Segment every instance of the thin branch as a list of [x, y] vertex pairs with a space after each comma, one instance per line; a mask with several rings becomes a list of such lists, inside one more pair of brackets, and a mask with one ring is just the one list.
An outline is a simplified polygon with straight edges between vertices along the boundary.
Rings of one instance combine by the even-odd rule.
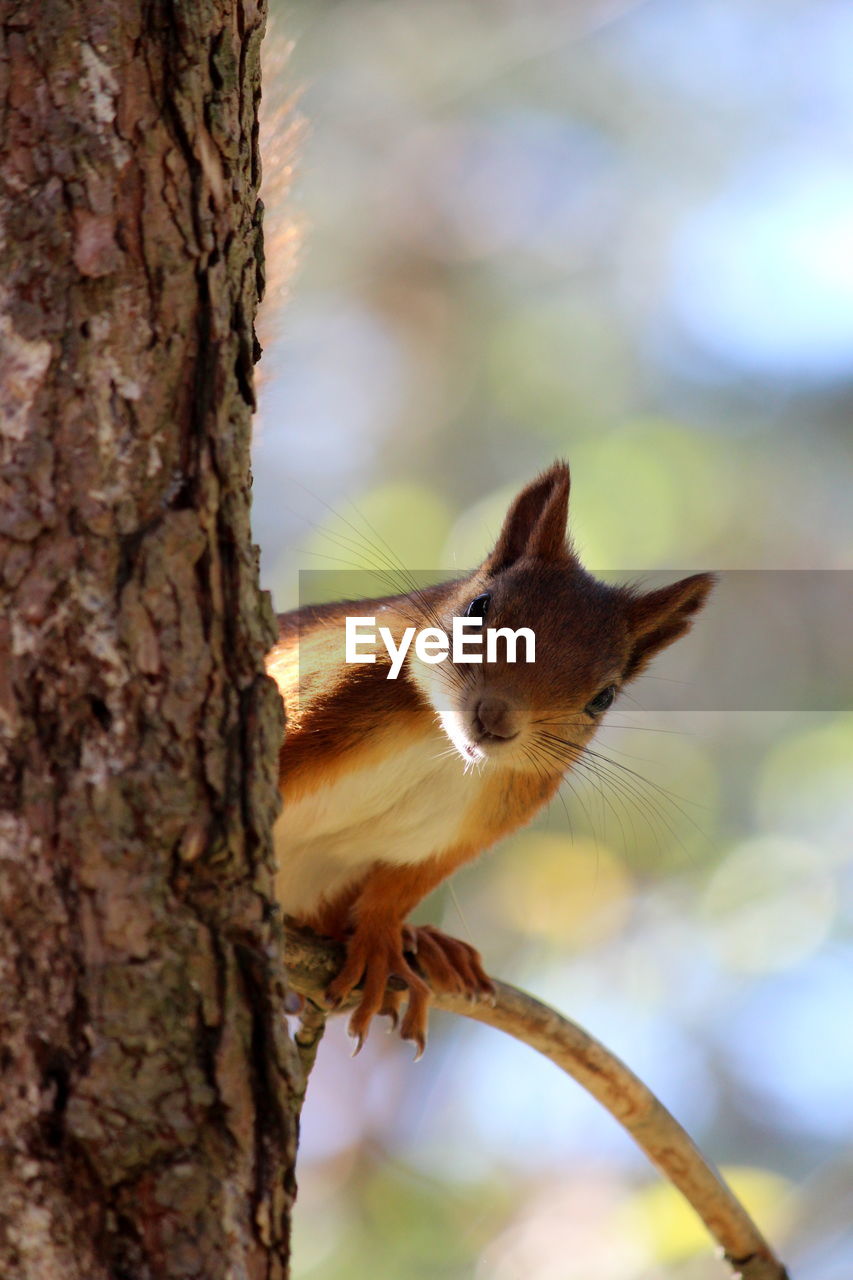
[[304, 1007], [300, 1014], [300, 1024], [294, 1038], [303, 1073], [300, 1095], [300, 1106], [304, 1097], [310, 1075], [314, 1065], [319, 1044], [324, 1034], [328, 1013], [307, 996]]
[[[547, 1057], [594, 1096], [630, 1134], [656, 1167], [688, 1200], [722, 1250], [734, 1276], [746, 1280], [788, 1280], [787, 1272], [731, 1190], [666, 1108], [632, 1071], [586, 1031], [548, 1006], [515, 987], [495, 980], [495, 1004], [435, 991], [432, 1002], [436, 1008], [474, 1019], [503, 1031]], [[322, 1008], [325, 989], [340, 967], [343, 955], [342, 947], [289, 925], [286, 931], [286, 964], [292, 987]]]

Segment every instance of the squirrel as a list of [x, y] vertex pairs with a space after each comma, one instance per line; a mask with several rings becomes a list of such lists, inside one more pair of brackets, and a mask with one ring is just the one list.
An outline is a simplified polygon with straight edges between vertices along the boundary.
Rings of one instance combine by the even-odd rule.
[[[553, 797], [567, 771], [579, 760], [621, 687], [646, 667], [652, 656], [684, 634], [709, 594], [714, 575], [700, 572], [652, 592], [601, 583], [582, 567], [567, 537], [569, 465], [559, 460], [520, 491], [508, 510], [496, 544], [481, 565], [465, 577], [401, 595], [304, 607], [278, 616], [279, 639], [266, 662], [285, 702], [287, 726], [278, 764], [283, 808], [273, 831], [277, 861], [276, 896], [287, 918], [345, 945], [345, 962], [326, 993], [333, 1007], [361, 988], [349, 1026], [359, 1052], [375, 1014], [388, 1014], [404, 1039], [425, 1050], [430, 987], [487, 998], [494, 992], [477, 950], [431, 926], [406, 923], [412, 909], [455, 870], [528, 821]], [[483, 628], [529, 628], [535, 636], [534, 660], [510, 662], [509, 647], [470, 661], [424, 659], [425, 650], [409, 647], [394, 680], [389, 652], [345, 661], [345, 619], [373, 615], [399, 647], [412, 622], [449, 631], [454, 618], [480, 618]], [[388, 987], [391, 976], [402, 980], [403, 991]]]

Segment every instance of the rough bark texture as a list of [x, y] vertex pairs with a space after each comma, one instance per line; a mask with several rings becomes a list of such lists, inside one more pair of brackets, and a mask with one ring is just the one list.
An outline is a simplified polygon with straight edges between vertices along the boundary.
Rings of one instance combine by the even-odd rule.
[[286, 1275], [287, 1223], [292, 1192], [294, 1055], [280, 1016], [281, 974], [271, 891], [269, 829], [277, 801], [274, 766], [282, 712], [261, 663], [273, 631], [249, 537], [249, 448], [255, 308], [262, 277], [257, 113], [263, 9], [253, 0], [32, 0], [5, 6], [0, 36], [0, 740], [3, 750], [0, 801], [0, 1140], [0, 1275], [11, 1278], [278, 1277]]

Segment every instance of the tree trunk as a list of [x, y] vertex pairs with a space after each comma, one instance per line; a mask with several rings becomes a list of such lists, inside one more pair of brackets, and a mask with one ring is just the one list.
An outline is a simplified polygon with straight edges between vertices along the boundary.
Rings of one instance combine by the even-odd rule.
[[282, 969], [272, 892], [270, 828], [277, 804], [275, 761], [281, 729], [280, 701], [261, 664], [274, 632], [249, 534], [249, 446], [255, 311], [262, 280], [257, 114], [263, 9], [252, 0], [42, 0], [7, 5], [0, 31], [0, 412], [3, 433], [0, 484], [0, 806], [0, 1136], [0, 1276], [44, 1280], [286, 1276], [294, 1142], [294, 1056], [281, 1015]]

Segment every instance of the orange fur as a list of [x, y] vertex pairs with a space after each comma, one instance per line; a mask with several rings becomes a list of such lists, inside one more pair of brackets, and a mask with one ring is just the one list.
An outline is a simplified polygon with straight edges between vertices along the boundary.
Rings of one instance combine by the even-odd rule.
[[[280, 640], [267, 662], [285, 701], [289, 728], [279, 758], [284, 810], [275, 832], [279, 857], [278, 892], [285, 912], [322, 934], [346, 941], [346, 963], [329, 990], [332, 999], [343, 1000], [361, 983], [361, 999], [349, 1025], [361, 1043], [376, 1012], [398, 1013], [399, 999], [385, 993], [391, 974], [402, 978], [409, 994], [401, 1034], [424, 1047], [429, 990], [426, 982], [479, 995], [491, 988], [474, 949], [431, 928], [406, 926], [407, 914], [454, 870], [529, 820], [546, 804], [598, 725], [594, 699], [631, 678], [663, 647], [685, 632], [710, 591], [711, 576], [703, 573], [647, 595], [597, 582], [581, 567], [565, 538], [570, 474], [559, 462], [519, 493], [509, 511], [495, 548], [481, 566], [465, 578], [402, 596], [308, 607], [280, 617]], [[379, 652], [373, 665], [344, 662], [343, 629], [346, 615], [373, 615], [398, 638], [412, 622], [451, 629], [452, 619], [488, 592], [489, 625], [535, 628], [536, 661], [511, 664], [503, 656], [482, 665], [424, 664], [410, 650], [397, 680], [388, 680], [389, 660]]]

